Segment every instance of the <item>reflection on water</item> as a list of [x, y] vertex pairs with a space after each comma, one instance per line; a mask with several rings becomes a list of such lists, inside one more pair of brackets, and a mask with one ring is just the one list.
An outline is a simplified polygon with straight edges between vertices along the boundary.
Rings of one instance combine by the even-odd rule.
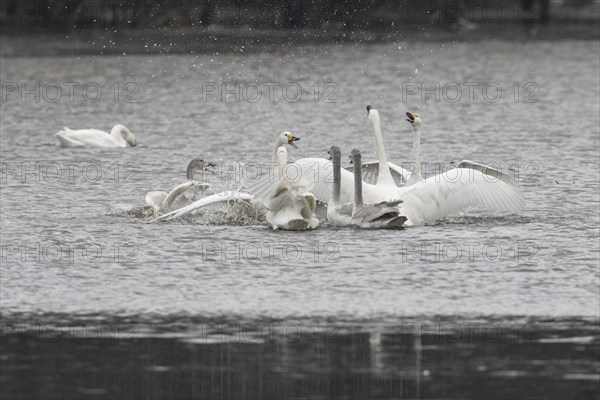
[[3, 324], [2, 398], [75, 398], [79, 399], [112, 398], [284, 399], [289, 398], [430, 398], [565, 399], [590, 399], [599, 396], [600, 336], [597, 324], [582, 321], [518, 322], [408, 322], [393, 326], [345, 326], [330, 321], [290, 322], [197, 322], [185, 325], [183, 317], [151, 326], [124, 321], [49, 324], [43, 323], [29, 325], [13, 322]]

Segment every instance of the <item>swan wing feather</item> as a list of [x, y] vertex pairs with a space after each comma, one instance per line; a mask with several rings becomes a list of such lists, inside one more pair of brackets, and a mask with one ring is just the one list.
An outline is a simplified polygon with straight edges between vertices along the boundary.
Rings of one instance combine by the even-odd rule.
[[[373, 185], [377, 184], [379, 173], [379, 161], [370, 161], [361, 164], [361, 172], [363, 181]], [[404, 186], [409, 179], [411, 174], [409, 170], [390, 162], [388, 162], [391, 174], [397, 187]], [[353, 164], [345, 167], [343, 168], [350, 172], [354, 171]]]
[[204, 207], [212, 204], [234, 200], [250, 201], [254, 198], [250, 194], [230, 191], [223, 192], [208, 196], [198, 200], [187, 206], [163, 215], [151, 221], [152, 222], [177, 218], [190, 212], [196, 209]]
[[398, 196], [404, 201], [400, 206], [402, 213], [407, 216], [413, 225], [430, 224], [452, 213], [462, 211], [470, 207], [482, 207], [497, 211], [516, 212], [522, 209], [524, 205], [524, 199], [518, 184], [508, 176], [503, 176], [501, 180], [495, 176], [481, 172], [480, 168], [455, 168], [442, 174], [437, 175], [415, 184], [402, 191]]

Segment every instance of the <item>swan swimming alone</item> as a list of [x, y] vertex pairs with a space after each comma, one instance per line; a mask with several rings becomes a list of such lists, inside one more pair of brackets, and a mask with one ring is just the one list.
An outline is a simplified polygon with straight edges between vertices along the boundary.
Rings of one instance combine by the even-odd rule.
[[187, 168], [186, 173], [187, 181], [177, 186], [168, 193], [161, 191], [152, 191], [147, 193], [145, 199], [146, 204], [152, 207], [154, 211], [154, 216], [158, 216], [186, 206], [193, 202], [198, 192], [204, 192], [209, 186], [207, 183], [194, 181], [194, 173], [196, 170], [210, 173], [215, 173], [212, 168], [216, 165], [198, 158], [190, 161]]
[[130, 130], [123, 125], [117, 124], [112, 129], [110, 134], [101, 130], [91, 129], [72, 130], [66, 127], [55, 134], [60, 143], [61, 147], [74, 148], [124, 148], [128, 146], [137, 147], [137, 139]]
[[365, 204], [363, 200], [362, 186], [361, 155], [359, 149], [353, 149], [351, 153], [352, 160], [355, 167], [354, 174], [354, 199], [351, 220], [352, 224], [361, 228], [400, 228], [406, 222], [407, 218], [399, 213], [397, 206], [402, 202], [401, 200], [389, 201], [385, 201], [375, 204]]
[[287, 144], [294, 148], [298, 148], [294, 142], [300, 139], [289, 132], [279, 134], [275, 143], [272, 162], [274, 186], [266, 198], [261, 199], [267, 210], [266, 218], [268, 223], [273, 229], [292, 230], [304, 230], [317, 228], [319, 222], [315, 215], [316, 199], [310, 191], [308, 181], [289, 178], [287, 173], [288, 157], [285, 145]]

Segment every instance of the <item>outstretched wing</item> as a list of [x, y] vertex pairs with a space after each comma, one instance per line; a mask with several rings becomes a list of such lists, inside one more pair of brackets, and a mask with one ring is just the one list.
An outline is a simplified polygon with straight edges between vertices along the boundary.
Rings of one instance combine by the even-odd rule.
[[164, 220], [168, 220], [180, 217], [196, 209], [204, 207], [212, 204], [234, 200], [250, 201], [254, 198], [250, 194], [231, 191], [227, 191], [205, 197], [187, 206], [161, 216], [151, 221], [154, 222]]
[[404, 202], [399, 206], [403, 214], [407, 216], [413, 225], [430, 224], [452, 213], [464, 210], [470, 207], [481, 207], [492, 210], [507, 212], [516, 212], [522, 209], [524, 205], [524, 199], [519, 186], [511, 177], [499, 171], [477, 163], [465, 162], [461, 168], [455, 168], [444, 173], [432, 177], [408, 187], [399, 196]]

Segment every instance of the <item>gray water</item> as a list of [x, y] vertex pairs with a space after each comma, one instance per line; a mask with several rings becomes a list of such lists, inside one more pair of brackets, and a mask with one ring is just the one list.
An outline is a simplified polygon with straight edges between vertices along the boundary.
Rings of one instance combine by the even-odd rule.
[[[245, 319], [331, 318], [348, 321], [397, 321], [407, 317], [461, 316], [489, 319], [586, 317], [597, 321], [600, 306], [598, 228], [599, 63], [597, 41], [530, 42], [491, 42], [481, 43], [407, 43], [326, 45], [288, 48], [288, 52], [214, 54], [1, 58], [2, 102], [1, 134], [2, 178], [2, 252], [0, 311], [3, 316], [30, 314], [149, 316], [189, 315], [203, 318], [241, 316]], [[245, 219], [243, 226], [226, 219], [157, 223], [128, 210], [143, 206], [146, 191], [168, 190], [184, 179], [184, 168], [193, 156], [227, 164], [269, 161], [275, 135], [287, 129], [301, 137], [299, 151], [290, 150], [291, 158], [325, 157], [330, 144], [340, 144], [344, 153], [360, 147], [366, 160], [375, 158], [375, 146], [364, 108], [368, 103], [380, 111], [387, 153], [393, 162], [408, 161], [411, 135], [404, 111], [418, 112], [424, 121], [421, 158], [432, 166], [468, 159], [495, 165], [512, 174], [522, 185], [527, 207], [514, 216], [474, 210], [426, 226], [396, 231], [338, 229], [324, 225], [311, 232], [270, 231], [260, 220]], [[112, 151], [61, 149], [52, 134], [63, 127], [107, 129], [122, 122], [138, 136], [139, 147]], [[256, 101], [252, 87], [237, 102], [234, 94], [220, 98], [219, 84], [257, 84], [264, 96]], [[432, 88], [439, 81], [438, 100], [411, 93], [413, 82]], [[236, 177], [211, 177], [217, 189], [236, 188]], [[103, 89], [98, 103], [93, 86], [84, 97], [80, 88], [87, 83]], [[39, 94], [21, 98], [22, 82]], [[71, 100], [64, 82], [78, 82]], [[469, 100], [467, 82], [476, 82], [473, 98]], [[62, 98], [52, 103], [57, 94], [55, 82], [62, 87]], [[485, 98], [482, 93], [484, 83], [493, 83]], [[268, 82], [277, 83], [270, 99]], [[462, 94], [458, 97], [453, 82], [463, 87]], [[498, 87], [503, 97], [494, 101]], [[115, 100], [115, 83], [121, 91]], [[281, 92], [287, 83], [288, 98]], [[315, 83], [321, 92], [315, 99]], [[138, 91], [126, 102], [126, 94]], [[218, 94], [203, 96], [216, 88]]]

